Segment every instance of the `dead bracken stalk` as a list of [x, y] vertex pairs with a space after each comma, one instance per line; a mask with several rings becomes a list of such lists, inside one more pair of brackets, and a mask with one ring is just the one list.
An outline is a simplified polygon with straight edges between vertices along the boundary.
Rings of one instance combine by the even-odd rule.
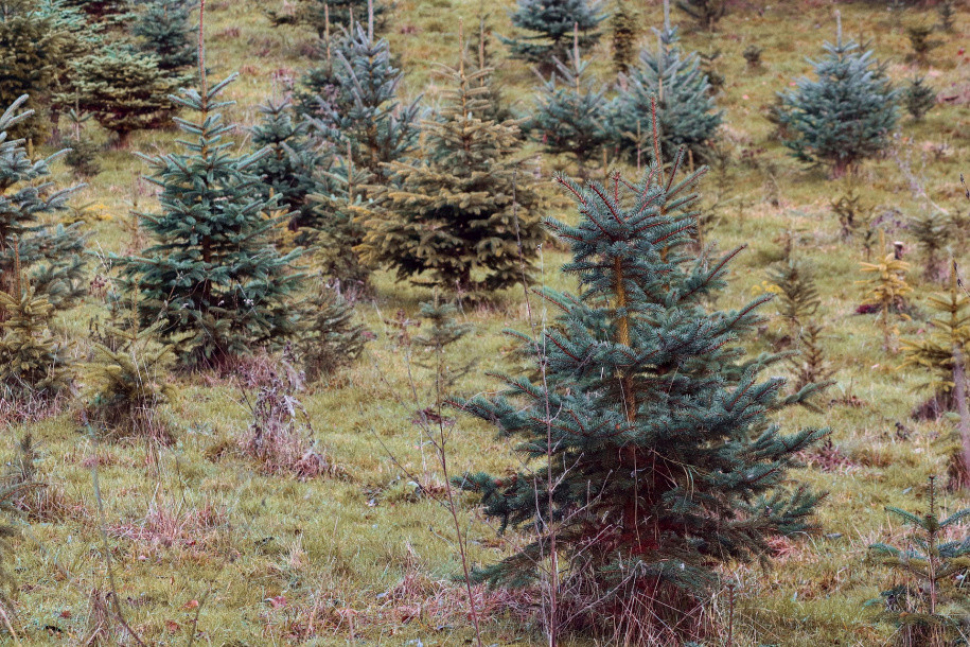
[[290, 473], [302, 480], [323, 476], [340, 476], [340, 472], [325, 455], [314, 448], [313, 431], [308, 413], [296, 394], [303, 390], [302, 375], [288, 362], [285, 354], [278, 364], [272, 367], [265, 362], [259, 368], [260, 375], [251, 375], [247, 381], [258, 389], [255, 396], [243, 385], [243, 403], [249, 410], [251, 418], [248, 430], [240, 443], [243, 453], [256, 459], [260, 464], [260, 471], [266, 475]]

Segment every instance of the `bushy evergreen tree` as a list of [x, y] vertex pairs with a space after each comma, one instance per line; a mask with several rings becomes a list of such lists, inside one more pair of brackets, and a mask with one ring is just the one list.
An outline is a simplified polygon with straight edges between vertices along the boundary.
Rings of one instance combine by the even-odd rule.
[[58, 66], [52, 89], [52, 94], [49, 107], [52, 137], [55, 141], [59, 138], [60, 117], [76, 107], [77, 85], [76, 63], [95, 52], [103, 49], [108, 41], [102, 30], [90, 24], [80, 9], [63, 4], [63, 0], [49, 0], [55, 7], [54, 11], [62, 38], [60, 42], [60, 59], [63, 63]]
[[530, 131], [533, 138], [540, 142], [546, 151], [555, 154], [568, 154], [578, 162], [581, 174], [585, 177], [588, 162], [595, 158], [607, 140], [607, 136], [602, 124], [602, 117], [606, 108], [605, 90], [595, 88], [588, 78], [588, 61], [582, 61], [577, 43], [568, 66], [558, 59], [553, 59], [556, 70], [543, 85], [536, 109], [532, 118]]
[[32, 138], [39, 144], [50, 131], [46, 109], [50, 105], [60, 71], [67, 65], [71, 36], [64, 23], [71, 19], [70, 11], [54, 0], [0, 0], [0, 101], [0, 105], [8, 106], [24, 94], [30, 97], [24, 109], [33, 110], [33, 117], [20, 123], [11, 131], [11, 135], [20, 138]]
[[52, 334], [50, 326], [55, 312], [54, 307], [46, 297], [37, 293], [29, 283], [22, 284], [18, 281], [11, 292], [0, 292], [0, 311], [5, 315], [2, 323], [3, 333], [0, 337], [0, 397], [5, 400], [49, 400], [69, 390], [72, 383], [72, 379], [66, 345], [57, 341]]
[[932, 39], [931, 36], [934, 31], [934, 27], [926, 23], [911, 25], [906, 28], [906, 33], [911, 45], [913, 52], [911, 59], [921, 65], [926, 65], [929, 54], [932, 50], [942, 45], [942, 41]]
[[305, 327], [296, 346], [301, 355], [306, 382], [312, 384], [328, 376], [341, 367], [351, 365], [360, 357], [367, 341], [365, 328], [357, 322], [353, 305], [346, 300], [333, 285], [326, 283], [323, 277], [319, 277], [316, 290], [309, 301]]
[[234, 127], [223, 122], [220, 110], [231, 103], [218, 101], [218, 97], [233, 77], [207, 88], [203, 78], [201, 90], [186, 90], [172, 101], [198, 114], [197, 121], [177, 120], [185, 138], [179, 141], [184, 151], [145, 159], [156, 169], [151, 181], [160, 188], [161, 212], [139, 214], [140, 225], [155, 241], [140, 257], [116, 258], [128, 289], [140, 292], [138, 307], [141, 327], [149, 327], [160, 321], [161, 340], [176, 344], [183, 362], [191, 365], [212, 364], [252, 352], [257, 345], [287, 337], [297, 330], [297, 314], [293, 295], [303, 277], [292, 270], [300, 249], [284, 256], [271, 247], [267, 239], [277, 221], [266, 215], [277, 203], [262, 196], [252, 168], [269, 150], [234, 158], [229, 136]]
[[340, 82], [337, 76], [336, 69], [337, 62], [333, 54], [334, 45], [336, 41], [328, 37], [327, 44], [327, 55], [314, 65], [308, 68], [301, 76], [293, 91], [293, 98], [296, 111], [304, 116], [311, 116], [319, 118], [325, 117], [329, 112], [328, 107], [336, 102]]
[[830, 201], [830, 205], [839, 222], [842, 238], [847, 241], [856, 233], [858, 229], [866, 227], [870, 219], [873, 210], [872, 206], [865, 202], [863, 197], [856, 189], [854, 182], [850, 178], [845, 191], [836, 198]]
[[[606, 186], [593, 182], [584, 188], [562, 179], [582, 213], [578, 226], [550, 220], [551, 231], [572, 248], [573, 259], [562, 270], [579, 278], [579, 295], [543, 290], [543, 297], [561, 311], [555, 325], [531, 336], [514, 332], [532, 358], [535, 376], [504, 376], [505, 395], [459, 401], [460, 408], [497, 426], [502, 435], [517, 439], [526, 466], [509, 475], [466, 474], [457, 485], [482, 494], [485, 514], [507, 527], [525, 527], [533, 538], [522, 550], [476, 573], [481, 580], [512, 585], [530, 584], [544, 567], [553, 533], [559, 560], [569, 560], [571, 572], [590, 579], [584, 584], [603, 594], [594, 613], [629, 613], [662, 599], [651, 611], [676, 614], [676, 599], [697, 595], [716, 579], [713, 567], [718, 561], [769, 555], [769, 537], [805, 531], [819, 497], [801, 485], [787, 490], [787, 470], [798, 462], [794, 455], [828, 433], [811, 428], [784, 436], [769, 415], [784, 406], [803, 401], [818, 390], [812, 385], [791, 396], [781, 398], [782, 378], [759, 379], [771, 358], [746, 356], [741, 340], [750, 337], [761, 319], [754, 311], [771, 297], [763, 297], [734, 311], [708, 311], [709, 298], [723, 290], [725, 270], [739, 249], [719, 258], [691, 254], [696, 182], [703, 171], [678, 178], [682, 152], [671, 169], [652, 165], [642, 183], [626, 183], [617, 174]], [[657, 616], [657, 625], [672, 618]]]
[[106, 129], [117, 134], [119, 148], [127, 147], [131, 133], [139, 130], [159, 128], [170, 124], [176, 107], [169, 96], [178, 88], [180, 79], [169, 76], [158, 67], [158, 59], [153, 55], [137, 52], [118, 45], [81, 59], [74, 64], [75, 84], [74, 104], [81, 110], [88, 112]]
[[916, 122], [921, 121], [924, 117], [936, 104], [936, 91], [930, 86], [925, 83], [925, 78], [921, 76], [915, 76], [904, 89], [902, 93], [903, 104]]
[[551, 65], [553, 57], [565, 61], [571, 47], [571, 36], [576, 28], [580, 33], [580, 48], [585, 51], [594, 46], [600, 37], [598, 26], [608, 17], [600, 11], [599, 3], [586, 0], [518, 0], [517, 9], [510, 15], [513, 25], [528, 34], [520, 38], [501, 38], [509, 47], [514, 57], [543, 65]]
[[700, 68], [702, 72], [707, 78], [709, 86], [708, 93], [712, 96], [716, 96], [723, 87], [726, 81], [725, 77], [718, 69], [718, 60], [721, 56], [721, 50], [716, 49], [708, 53], [699, 52], [700, 61]]
[[252, 173], [262, 179], [258, 189], [263, 198], [277, 197], [279, 207], [289, 214], [291, 229], [295, 230], [311, 226], [318, 218], [318, 205], [308, 197], [326, 191], [326, 187], [319, 177], [320, 173], [329, 166], [329, 157], [309, 135], [311, 123], [294, 114], [292, 105], [287, 100], [270, 102], [259, 108], [263, 116], [261, 123], [253, 129], [252, 143], [257, 151], [267, 149], [271, 153], [259, 159], [252, 167]]
[[309, 234], [306, 239], [318, 246], [317, 256], [321, 263], [324, 274], [356, 289], [367, 290], [371, 271], [371, 265], [363, 259], [360, 247], [364, 241], [367, 212], [362, 189], [368, 185], [371, 175], [355, 166], [349, 145], [347, 154], [335, 156], [332, 164], [326, 174], [326, 191], [309, 197], [316, 206], [312, 213], [316, 218], [306, 223], [304, 231]]
[[780, 94], [782, 101], [781, 119], [791, 136], [785, 143], [797, 159], [807, 162], [831, 164], [833, 176], [840, 177], [856, 162], [874, 155], [888, 146], [891, 133], [897, 122], [896, 93], [885, 75], [883, 68], [874, 61], [872, 50], [862, 52], [857, 42], [843, 40], [840, 21], [835, 44], [825, 43], [826, 56], [812, 63], [817, 79], [800, 78], [794, 90]]
[[911, 234], [915, 238], [923, 259], [924, 271], [924, 277], [931, 281], [938, 281], [945, 273], [945, 267], [941, 263], [941, 254], [951, 241], [951, 226], [944, 214], [933, 209], [929, 209], [910, 219], [907, 224]]
[[98, 155], [100, 151], [100, 147], [88, 137], [83, 134], [83, 125], [91, 119], [89, 114], [72, 110], [67, 114], [71, 124], [70, 148], [65, 157], [65, 162], [73, 169], [75, 176], [91, 177], [100, 173], [100, 166], [98, 162]]
[[612, 46], [613, 68], [616, 74], [626, 74], [634, 60], [636, 52], [636, 42], [640, 32], [636, 14], [630, 10], [625, 0], [617, 0], [617, 5], [611, 16], [610, 21], [612, 32]]
[[15, 287], [23, 276], [38, 296], [46, 298], [54, 308], [62, 309], [72, 306], [86, 291], [82, 281], [85, 263], [83, 250], [86, 237], [76, 225], [65, 227], [50, 223], [51, 214], [63, 209], [72, 189], [57, 189], [51, 179], [50, 165], [57, 156], [32, 160], [23, 140], [12, 139], [9, 134], [11, 128], [30, 117], [30, 111], [20, 111], [27, 101], [25, 95], [13, 103], [0, 117], [0, 290], [18, 297]]
[[88, 400], [86, 409], [89, 419], [110, 435], [144, 435], [165, 439], [168, 435], [165, 426], [158, 421], [156, 410], [158, 406], [174, 400], [177, 391], [169, 381], [169, 373], [177, 361], [174, 346], [158, 342], [158, 326], [142, 330], [138, 329], [136, 321], [127, 329], [109, 327], [105, 332], [116, 340], [113, 348], [96, 342], [94, 346], [98, 361], [87, 365]]
[[611, 138], [631, 161], [641, 156], [646, 159], [651, 136], [653, 105], [656, 104], [656, 121], [663, 153], [670, 157], [680, 146], [688, 146], [697, 155], [703, 155], [706, 142], [714, 139], [723, 117], [709, 93], [710, 84], [700, 65], [700, 57], [695, 53], [685, 53], [678, 47], [676, 29], [668, 26], [659, 35], [657, 49], [647, 48], [641, 52], [639, 66], [628, 74], [626, 88], [612, 102], [609, 113], [608, 124]]
[[435, 119], [426, 122], [423, 148], [426, 158], [420, 162], [392, 162], [390, 183], [376, 196], [382, 207], [369, 221], [363, 248], [365, 262], [391, 267], [398, 279], [414, 278], [426, 272], [431, 280], [447, 289], [492, 290], [507, 287], [528, 279], [537, 244], [544, 240], [539, 218], [544, 202], [524, 173], [519, 159], [518, 124], [512, 121], [497, 123], [481, 118], [487, 107], [487, 88], [480, 84], [488, 69], [466, 73], [463, 57], [457, 68], [449, 71], [453, 87], [445, 94], [446, 105]]
[[403, 159], [410, 153], [416, 143], [418, 135], [418, 101], [406, 106], [401, 105], [397, 96], [403, 73], [393, 66], [388, 42], [383, 39], [376, 41], [365, 27], [358, 24], [338, 42], [334, 51], [332, 100], [321, 96], [318, 125], [330, 140], [338, 144], [349, 142], [352, 146], [355, 163], [367, 169], [377, 182], [386, 181], [386, 164]]
[[762, 55], [764, 49], [754, 44], [749, 45], [743, 50], [742, 55], [746, 62], [748, 69], [753, 70], [760, 70], [762, 67]]
[[141, 39], [141, 45], [143, 50], [153, 54], [158, 58], [158, 68], [166, 72], [181, 72], [197, 64], [197, 45], [194, 35], [194, 30], [190, 27], [189, 16], [192, 4], [191, 0], [151, 0], [144, 11], [139, 16], [132, 29], [132, 34]]

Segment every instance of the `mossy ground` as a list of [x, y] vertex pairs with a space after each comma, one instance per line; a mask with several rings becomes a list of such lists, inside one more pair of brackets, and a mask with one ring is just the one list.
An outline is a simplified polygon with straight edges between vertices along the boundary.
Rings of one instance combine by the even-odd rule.
[[[303, 394], [318, 442], [349, 477], [310, 480], [261, 476], [253, 462], [233, 452], [215, 456], [244, 432], [250, 418], [239, 391], [224, 380], [180, 376], [181, 398], [164, 412], [175, 423], [177, 443], [159, 448], [143, 443], [94, 443], [77, 424], [76, 405], [50, 420], [5, 428], [3, 450], [12, 457], [17, 439], [29, 429], [40, 447], [42, 476], [68, 507], [59, 519], [31, 522], [12, 557], [21, 644], [80, 644], [91, 631], [90, 592], [109, 590], [102, 541], [107, 534], [120, 608], [148, 645], [186, 645], [198, 611], [196, 645], [344, 645], [463, 645], [472, 635], [462, 609], [462, 591], [448, 579], [459, 569], [453, 527], [445, 510], [431, 499], [415, 497], [401, 466], [431, 484], [441, 480], [429, 447], [414, 424], [404, 357], [384, 319], [402, 309], [413, 316], [429, 292], [377, 275], [375, 300], [359, 303], [360, 314], [377, 337], [359, 365], [340, 374], [329, 387]], [[718, 34], [685, 33], [687, 47], [722, 51], [718, 67], [728, 80], [718, 101], [726, 111], [725, 137], [734, 154], [719, 221], [706, 233], [721, 249], [749, 245], [735, 263], [719, 307], [739, 306], [763, 288], [767, 265], [781, 257], [785, 237], [794, 236], [796, 257], [811, 259], [818, 269], [825, 348], [839, 370], [822, 415], [795, 409], [779, 415], [782, 426], [830, 425], [838, 459], [792, 475], [830, 493], [818, 513], [823, 533], [783, 548], [772, 568], [729, 566], [740, 580], [738, 623], [744, 645], [883, 645], [889, 634], [872, 626], [864, 603], [891, 582], [866, 562], [867, 545], [903, 534], [882, 508], [925, 506], [920, 493], [928, 475], [945, 473], [946, 457], [936, 437], [949, 431], [945, 423], [911, 421], [921, 375], [893, 370], [901, 359], [882, 350], [882, 336], [874, 318], [854, 314], [861, 300], [858, 241], [843, 243], [828, 204], [845, 186], [798, 164], [773, 140], [762, 109], [808, 67], [836, 30], [829, 2], [741, 3], [722, 21]], [[911, 215], [930, 207], [912, 188], [916, 177], [934, 202], [955, 213], [970, 210], [957, 178], [969, 170], [970, 112], [966, 106], [939, 106], [919, 125], [904, 117], [893, 154], [864, 164], [856, 188], [870, 205]], [[250, 126], [257, 118], [257, 106], [305, 68], [309, 32], [271, 28], [254, 0], [209, 1], [208, 58], [213, 78], [240, 71], [228, 94], [238, 102], [226, 117]], [[399, 0], [387, 35], [407, 74], [406, 93], [436, 99], [434, 63], [455, 60], [459, 16], [473, 26], [483, 5], [475, 0]], [[105, 217], [91, 224], [93, 252], [121, 251], [130, 245], [129, 210], [152, 208], [149, 186], [136, 180], [147, 167], [129, 151], [107, 150], [102, 159], [103, 172], [75, 197]], [[481, 366], [459, 385], [465, 394], [497, 388], [484, 372], [508, 365], [505, 327], [526, 327], [522, 293], [511, 290], [489, 308], [466, 307], [463, 318], [476, 328], [453, 353], [479, 359]], [[870, 41], [896, 82], [912, 77], [905, 34], [879, 3], [840, 4], [847, 36]], [[452, 430], [451, 470], [503, 470], [520, 459], [486, 426], [461, 418]], [[961, 54], [970, 20], [961, 9], [956, 29], [931, 55], [928, 78], [939, 90], [970, 81], [970, 61]], [[492, 595], [483, 628], [487, 645], [543, 644], [537, 629], [501, 611], [501, 600]], [[499, 540], [469, 502], [462, 510], [472, 561], [497, 560], [516, 537]], [[87, 320], [106, 306], [95, 296], [59, 324], [81, 359], [88, 353]], [[527, 108], [536, 77], [523, 64], [503, 60], [497, 73], [509, 97]], [[172, 149], [173, 133], [143, 133], [133, 137], [132, 148], [148, 153]], [[558, 287], [571, 285], [557, 271], [565, 256], [551, 247], [543, 255], [543, 282]], [[488, 6], [489, 21], [500, 34], [508, 30], [507, 0]], [[762, 71], [748, 71], [741, 53], [751, 43], [764, 48]], [[648, 28], [660, 21], [660, 7], [640, 7], [645, 43], [654, 42]], [[605, 82], [610, 74], [608, 39], [603, 39], [595, 68]], [[909, 9], [902, 23], [937, 20], [934, 11]], [[106, 523], [100, 524], [91, 466], [100, 481]], [[918, 319], [898, 322], [899, 335], [912, 334], [925, 325]], [[555, 159], [539, 158], [544, 178], [564, 165]], [[920, 296], [937, 288], [921, 282], [915, 267], [910, 277]], [[752, 340], [752, 353], [770, 349], [771, 334]], [[556, 216], [576, 218], [567, 202], [559, 203]], [[950, 507], [962, 504], [963, 495], [946, 497]], [[957, 260], [966, 260], [967, 251], [954, 245]], [[781, 331], [781, 321], [769, 321], [769, 331]], [[716, 178], [709, 178], [704, 189], [713, 194]]]

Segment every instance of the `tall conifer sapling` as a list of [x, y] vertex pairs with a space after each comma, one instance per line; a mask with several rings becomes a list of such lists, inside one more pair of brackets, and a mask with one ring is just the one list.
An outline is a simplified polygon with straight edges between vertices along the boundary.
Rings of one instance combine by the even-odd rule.
[[209, 87], [206, 80], [204, 56], [200, 55], [200, 90], [188, 89], [170, 100], [198, 114], [197, 121], [177, 120], [185, 138], [179, 141], [183, 152], [143, 158], [156, 170], [150, 180], [160, 188], [160, 212], [139, 214], [140, 224], [155, 242], [138, 257], [117, 258], [127, 288], [141, 293], [138, 305], [141, 326], [147, 328], [161, 322], [159, 333], [163, 341], [175, 344], [184, 363], [217, 365], [235, 356], [250, 354], [258, 344], [284, 339], [296, 331], [298, 314], [293, 297], [303, 277], [292, 269], [301, 249], [282, 256], [270, 245], [269, 236], [276, 222], [266, 214], [276, 208], [276, 200], [263, 197], [252, 167], [271, 151], [266, 149], [240, 157], [231, 156], [232, 143], [228, 138], [234, 127], [223, 122], [220, 110], [232, 103], [217, 100], [234, 76]]
[[553, 219], [547, 224], [559, 239], [571, 246], [573, 258], [562, 270], [579, 278], [578, 296], [543, 289], [542, 296], [561, 311], [555, 325], [532, 336], [512, 332], [535, 362], [534, 376], [502, 376], [507, 389], [501, 397], [478, 397], [456, 403], [464, 410], [495, 425], [502, 435], [517, 439], [527, 466], [508, 477], [469, 473], [458, 481], [464, 489], [481, 493], [486, 514], [506, 527], [526, 528], [532, 539], [522, 550], [477, 572], [478, 579], [497, 584], [526, 585], [534, 581], [550, 556], [549, 545], [554, 539], [559, 559], [570, 561], [572, 572], [605, 597], [594, 610], [598, 622], [623, 623], [635, 616], [656, 628], [683, 620], [684, 604], [694, 608], [716, 578], [713, 566], [720, 561], [769, 555], [768, 538], [804, 531], [812, 526], [811, 514], [820, 497], [801, 485], [786, 489], [787, 470], [798, 463], [794, 455], [828, 433], [814, 428], [784, 436], [769, 417], [777, 408], [804, 401], [819, 389], [813, 384], [788, 397], [781, 397], [782, 378], [759, 379], [770, 359], [746, 357], [741, 343], [762, 319], [754, 312], [771, 297], [763, 297], [734, 311], [708, 311], [707, 298], [723, 289], [725, 270], [740, 249], [717, 259], [690, 253], [697, 197], [694, 190], [703, 170], [678, 178], [683, 151], [669, 170], [654, 163], [641, 183], [631, 184], [616, 175], [605, 185], [594, 182], [585, 187], [559, 180], [576, 199], [582, 217], [575, 227]]
[[391, 182], [377, 197], [381, 207], [368, 222], [369, 228], [362, 246], [364, 261], [392, 268], [399, 279], [415, 278], [424, 272], [431, 281], [449, 290], [496, 290], [529, 280], [538, 245], [544, 238], [539, 218], [545, 201], [528, 181], [519, 158], [518, 122], [510, 121], [499, 123], [484, 118], [488, 88], [480, 83], [492, 70], [486, 69], [467, 73], [463, 54], [457, 68], [445, 68], [454, 86], [445, 96], [446, 104], [438, 118], [425, 122], [425, 161], [412, 163], [394, 162], [390, 164]]

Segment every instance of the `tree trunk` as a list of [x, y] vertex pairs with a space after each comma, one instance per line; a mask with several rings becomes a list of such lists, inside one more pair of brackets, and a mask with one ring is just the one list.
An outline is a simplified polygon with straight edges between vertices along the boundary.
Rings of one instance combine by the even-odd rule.
[[839, 158], [835, 161], [831, 174], [833, 179], [839, 179], [846, 175], [851, 164], [851, 160], [847, 159]]
[[959, 415], [959, 430], [961, 438], [963, 454], [963, 469], [970, 474], [970, 413], [966, 398], [966, 382], [963, 351], [959, 345], [955, 345], [953, 352], [954, 367], [953, 365], [954, 395]]
[[125, 150], [129, 149], [131, 132], [129, 131], [116, 131], [117, 139], [115, 143], [115, 148], [121, 150]]

